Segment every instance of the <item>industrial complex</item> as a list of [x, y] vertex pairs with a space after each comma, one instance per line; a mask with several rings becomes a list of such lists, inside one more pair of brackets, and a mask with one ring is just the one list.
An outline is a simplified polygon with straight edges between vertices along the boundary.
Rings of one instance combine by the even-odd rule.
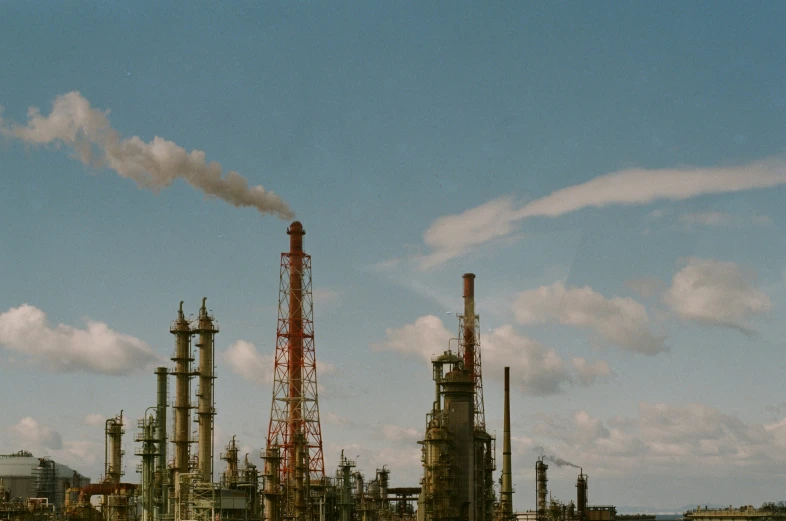
[[[24, 452], [0, 457], [0, 520], [55, 519], [78, 521], [506, 521], [614, 521], [616, 513], [614, 506], [591, 506], [588, 502], [588, 478], [582, 469], [576, 477], [576, 500], [564, 503], [549, 498], [546, 460], [540, 458], [532, 463], [536, 478], [535, 510], [517, 513], [513, 508], [510, 413], [510, 369], [504, 373], [504, 426], [501, 471], [497, 476], [496, 439], [486, 429], [479, 319], [475, 309], [474, 274], [463, 274], [464, 311], [458, 318], [458, 334], [432, 362], [434, 394], [422, 400], [426, 419], [421, 441], [422, 473], [419, 482], [397, 487], [390, 486], [390, 471], [384, 466], [367, 476], [356, 469], [356, 462], [341, 454], [338, 467], [331, 476], [325, 468], [319, 410], [310, 256], [303, 251], [304, 227], [297, 220], [288, 227], [289, 251], [282, 253], [273, 387], [267, 445], [260, 451], [264, 464], [261, 469], [239, 456], [238, 441], [234, 437], [216, 458], [214, 440], [215, 337], [220, 328], [203, 300], [196, 319], [187, 320], [181, 303], [169, 330], [174, 337], [173, 366], [155, 369], [156, 400], [136, 423], [135, 454], [141, 458], [139, 483], [124, 481], [122, 441], [127, 423], [122, 413], [105, 421], [105, 467], [103, 477], [95, 483], [62, 464]], [[212, 478], [219, 460], [224, 467], [217, 482]], [[191, 433], [192, 422], [198, 423], [196, 438]]]

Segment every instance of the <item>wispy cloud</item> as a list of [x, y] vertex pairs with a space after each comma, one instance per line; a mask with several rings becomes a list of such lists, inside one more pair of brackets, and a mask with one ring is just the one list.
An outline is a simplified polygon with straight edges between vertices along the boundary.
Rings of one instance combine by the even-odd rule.
[[247, 180], [236, 172], [230, 170], [224, 176], [222, 166], [216, 162], [207, 163], [205, 151], [197, 150], [188, 151], [172, 142], [157, 136], [150, 142], [145, 142], [137, 136], [123, 139], [111, 126], [106, 112], [95, 109], [77, 90], [56, 97], [52, 110], [48, 116], [43, 116], [38, 108], [32, 107], [28, 110], [28, 121], [26, 125], [13, 124], [7, 127], [0, 119], [0, 133], [11, 139], [17, 139], [32, 145], [65, 145], [71, 148], [82, 162], [97, 167], [108, 167], [123, 177], [132, 179], [142, 188], [157, 191], [170, 185], [177, 179], [182, 179], [209, 197], [217, 197], [237, 207], [253, 207], [263, 214], [273, 214], [285, 220], [295, 216], [286, 203], [278, 196], [260, 186], [249, 187]]
[[24, 304], [0, 314], [0, 347], [26, 355], [31, 361], [50, 370], [64, 372], [82, 371], [112, 375], [124, 375], [147, 369], [161, 360], [145, 342], [132, 336], [116, 332], [103, 322], [87, 320], [85, 330], [62, 324], [52, 327], [48, 322], [46, 314], [41, 310], [31, 305]]
[[678, 470], [709, 476], [745, 472], [750, 472], [758, 476], [767, 473], [778, 475], [786, 460], [786, 419], [768, 423], [745, 422], [741, 418], [706, 405], [696, 403], [680, 404], [652, 403], [643, 402], [639, 404], [637, 415], [630, 418], [616, 417], [602, 420], [581, 409], [567, 416], [544, 414], [532, 429], [535, 447], [543, 445], [549, 452], [606, 473], [628, 474], [646, 468], [653, 473], [672, 475]]
[[[514, 376], [514, 385], [524, 393], [533, 396], [541, 396], [562, 393], [570, 384], [585, 385], [609, 378], [613, 375], [606, 362], [588, 362], [581, 358], [571, 362], [575, 372], [570, 371], [565, 362], [553, 349], [547, 349], [538, 342], [520, 334], [510, 325], [503, 325], [484, 335], [481, 341], [483, 371], [484, 377], [501, 380], [504, 366], [510, 366]], [[447, 330], [439, 317], [429, 315], [420, 317], [413, 323], [386, 330], [387, 340], [381, 344], [374, 345], [373, 348], [395, 351], [403, 354], [421, 357], [424, 361], [429, 362], [433, 356], [446, 351], [450, 340], [454, 335]], [[451, 347], [456, 348], [455, 341]]]
[[500, 197], [460, 213], [437, 218], [423, 233], [423, 241], [432, 251], [418, 258], [420, 269], [428, 269], [460, 256], [493, 240], [510, 236], [516, 232], [518, 223], [526, 219], [536, 217], [557, 217], [588, 208], [602, 208], [613, 205], [632, 205], [649, 204], [660, 200], [679, 201], [710, 194], [721, 194], [773, 187], [786, 184], [786, 163], [781, 159], [770, 159], [739, 166], [696, 168], [646, 169], [639, 168], [622, 170], [604, 175], [583, 183], [560, 189], [546, 196], [524, 204], [518, 204], [509, 196]]
[[650, 328], [650, 319], [645, 307], [631, 298], [616, 297], [609, 299], [589, 287], [566, 287], [563, 282], [559, 281], [551, 285], [521, 292], [513, 304], [513, 313], [520, 324], [558, 323], [591, 330], [607, 341], [625, 350], [653, 355], [666, 350], [665, 337], [653, 333]]
[[755, 287], [755, 275], [751, 272], [744, 272], [737, 263], [692, 257], [683, 261], [684, 265], [673, 277], [671, 287], [663, 294], [663, 300], [678, 317], [690, 321], [733, 327], [747, 333], [752, 332], [748, 319], [769, 312], [772, 306], [770, 296]]

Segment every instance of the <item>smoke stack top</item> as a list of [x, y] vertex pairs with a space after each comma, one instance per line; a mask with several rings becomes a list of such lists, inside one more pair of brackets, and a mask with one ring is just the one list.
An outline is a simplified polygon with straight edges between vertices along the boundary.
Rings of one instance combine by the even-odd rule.
[[300, 221], [294, 221], [287, 229], [287, 234], [290, 235], [290, 252], [303, 252], [303, 237], [306, 233]]
[[463, 289], [463, 298], [474, 298], [474, 284], [475, 274], [471, 273], [465, 273], [463, 276], [463, 280], [464, 284]]
[[262, 214], [273, 214], [282, 219], [294, 218], [294, 213], [280, 197], [260, 186], [249, 187], [247, 180], [235, 171], [228, 171], [225, 176], [222, 167], [218, 162], [207, 162], [205, 152], [200, 150], [188, 151], [173, 142], [157, 136], [149, 143], [136, 136], [123, 138], [110, 124], [106, 111], [95, 109], [77, 90], [56, 97], [49, 116], [42, 115], [38, 108], [32, 107], [28, 110], [28, 121], [26, 125], [13, 124], [7, 127], [0, 119], [0, 135], [34, 145], [63, 144], [71, 148], [83, 163], [97, 168], [108, 167], [122, 177], [134, 180], [139, 187], [156, 192], [171, 185], [174, 180], [181, 179], [210, 197], [216, 197], [237, 207], [254, 207]]

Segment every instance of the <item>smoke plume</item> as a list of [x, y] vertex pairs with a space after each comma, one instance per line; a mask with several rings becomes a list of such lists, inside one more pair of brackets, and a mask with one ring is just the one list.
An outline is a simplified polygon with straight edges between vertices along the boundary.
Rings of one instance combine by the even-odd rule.
[[564, 466], [568, 466], [581, 469], [580, 466], [567, 461], [559, 457], [551, 455], [548, 455], [543, 447], [538, 446], [533, 448], [536, 453], [544, 460], [552, 463], [560, 467]]
[[123, 177], [133, 179], [139, 187], [156, 192], [172, 184], [174, 180], [180, 178], [209, 197], [217, 197], [237, 207], [253, 207], [263, 214], [273, 214], [285, 220], [295, 217], [288, 204], [275, 194], [259, 186], [249, 187], [247, 180], [236, 172], [228, 171], [224, 177], [222, 166], [216, 162], [205, 162], [205, 151], [197, 150], [187, 151], [175, 143], [157, 136], [150, 142], [145, 142], [137, 136], [122, 138], [116, 130], [112, 128], [106, 113], [92, 107], [88, 101], [76, 90], [56, 97], [51, 113], [47, 116], [42, 115], [38, 108], [32, 107], [28, 109], [28, 121], [26, 125], [13, 124], [6, 127], [0, 119], [0, 132], [8, 138], [17, 139], [27, 144], [69, 146], [82, 162], [97, 168], [108, 167]]

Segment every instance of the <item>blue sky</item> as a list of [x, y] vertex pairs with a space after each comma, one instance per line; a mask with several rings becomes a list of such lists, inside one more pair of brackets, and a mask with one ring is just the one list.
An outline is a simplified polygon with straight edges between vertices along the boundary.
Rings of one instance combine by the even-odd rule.
[[[536, 448], [583, 466], [590, 477], [590, 503], [672, 507], [694, 502], [748, 504], [781, 499], [786, 449], [784, 326], [786, 190], [786, 70], [783, 66], [785, 6], [774, 2], [476, 4], [236, 3], [229, 7], [203, 4], [0, 2], [0, 144], [0, 267], [0, 393], [6, 397], [0, 417], [0, 450], [44, 452], [97, 478], [102, 469], [103, 418], [123, 411], [134, 420], [156, 399], [152, 367], [168, 358], [174, 346], [168, 327], [180, 300], [195, 314], [204, 295], [218, 320], [217, 449], [235, 434], [254, 459], [263, 445], [269, 417], [280, 253], [288, 248], [286, 204], [306, 227], [305, 248], [313, 257], [316, 341], [326, 466], [332, 470], [345, 447], [366, 474], [387, 463], [395, 486], [416, 485], [420, 471], [418, 445], [432, 393], [427, 357], [445, 347], [461, 307], [461, 274], [474, 271], [484, 350], [487, 420], [501, 438], [501, 367], [512, 366], [515, 506], [533, 508]], [[275, 194], [273, 215], [206, 196], [182, 179], [211, 169], [180, 151], [203, 150], [205, 159]], [[573, 497], [574, 468], [552, 468], [550, 482], [555, 497]], [[81, 162], [73, 148], [89, 139], [93, 162]], [[39, 107], [40, 119], [29, 119], [28, 107]]]

